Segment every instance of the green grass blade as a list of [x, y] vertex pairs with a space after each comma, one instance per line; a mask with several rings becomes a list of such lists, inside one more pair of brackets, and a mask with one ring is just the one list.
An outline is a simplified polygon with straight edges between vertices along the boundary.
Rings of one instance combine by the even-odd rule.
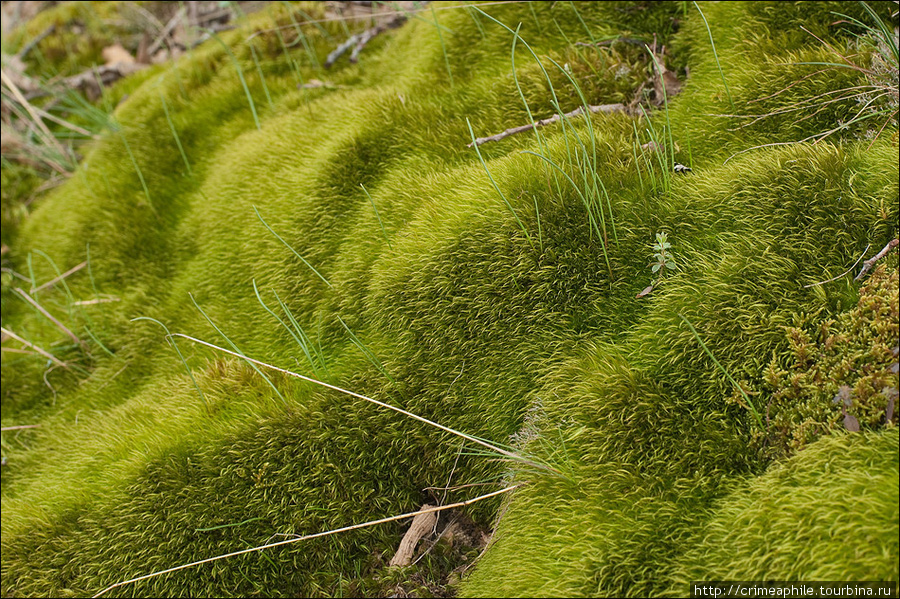
[[750, 410], [762, 430], [764, 427], [762, 420], [752, 401], [746, 393], [736, 381], [732, 377], [715, 357], [700, 337], [696, 330], [687, 318], [679, 314], [678, 316], [686, 323], [695, 338], [709, 357], [710, 357], [718, 368], [724, 375], [741, 394], [746, 402], [749, 410]]
[[283, 239], [274, 231], [262, 217], [257, 208], [253, 206], [254, 211], [262, 223], [283, 245], [289, 249], [308, 267], [324, 282], [330, 287], [333, 287], [328, 280], [324, 277], [307, 261]]
[[272, 388], [283, 403], [287, 404], [287, 401], [278, 389], [266, 375], [235, 345], [225, 333], [220, 330], [194, 299], [192, 294], [188, 294], [193, 304], [209, 323], [225, 340], [234, 350], [234, 352], [245, 360], [268, 384]]

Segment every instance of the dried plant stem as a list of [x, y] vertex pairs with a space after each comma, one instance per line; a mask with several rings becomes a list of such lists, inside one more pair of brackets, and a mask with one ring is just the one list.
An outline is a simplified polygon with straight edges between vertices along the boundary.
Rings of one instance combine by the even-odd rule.
[[874, 264], [876, 262], [882, 258], [893, 249], [900, 245], [900, 239], [894, 238], [876, 255], [863, 263], [863, 267], [860, 272], [855, 278], [854, 280], [860, 280], [871, 268]]
[[69, 366], [48, 352], [35, 345], [12, 332], [4, 328], [0, 327], [0, 331], [8, 337], [14, 339], [36, 351], [38, 353], [47, 358], [56, 364], [70, 370]]
[[872, 244], [869, 244], [860, 256], [852, 266], [843, 273], [832, 278], [827, 280], [809, 284], [802, 287], [808, 288], [832, 282], [843, 277], [851, 272], [859, 263], [868, 251]]
[[[498, 134], [490, 136], [475, 139], [474, 142], [467, 144], [467, 147], [478, 146], [488, 142], [498, 141], [512, 135], [532, 130], [538, 127], [542, 127], [559, 121], [563, 118], [574, 118], [584, 113], [584, 107], [582, 106], [574, 110], [561, 116], [557, 114], [533, 123], [508, 129]], [[594, 113], [599, 113], [626, 112], [625, 104], [617, 103], [616, 104], [596, 105], [587, 106], [589, 110]]]
[[14, 431], [19, 430], [38, 428], [42, 425], [39, 424], [33, 424], [29, 425], [21, 425], [5, 427], [0, 428], [0, 432]]
[[40, 312], [44, 316], [49, 320], [76, 343], [84, 348], [85, 343], [70, 330], [33, 299], [30, 295], [20, 288], [16, 287], [13, 291], [16, 293]]
[[400, 413], [412, 419], [419, 421], [487, 448], [494, 452], [498, 453], [519, 462], [523, 462], [533, 466], [547, 470], [555, 470], [544, 464], [540, 464], [527, 459], [520, 455], [492, 444], [473, 436], [460, 432], [397, 407], [357, 393], [284, 369], [268, 364], [190, 336], [174, 332], [171, 336], [180, 337], [237, 357], [256, 365], [260, 366], [351, 396]]
[[38, 287], [32, 289], [31, 292], [33, 294], [46, 288], [52, 286], [58, 282], [77, 272], [86, 266], [88, 262], [84, 261], [64, 273], [63, 273], [51, 280], [43, 284]]
[[0, 70], [0, 78], [9, 89], [17, 101], [22, 105], [32, 118], [35, 123], [47, 137], [47, 141], [56, 147], [61, 156], [67, 156], [66, 151], [47, 127], [35, 109], [22, 94], [15, 84], [1, 68]]
[[425, 509], [372, 521], [323, 532], [306, 535], [271, 543], [197, 561], [116, 583], [104, 589], [93, 596], [94, 598], [102, 596], [111, 590], [132, 583], [180, 570], [207, 563], [269, 548], [281, 546], [288, 544], [363, 528], [379, 524], [391, 522], [433, 512], [464, 507], [483, 500], [509, 492], [523, 485], [515, 485], [465, 501], [449, 505]]

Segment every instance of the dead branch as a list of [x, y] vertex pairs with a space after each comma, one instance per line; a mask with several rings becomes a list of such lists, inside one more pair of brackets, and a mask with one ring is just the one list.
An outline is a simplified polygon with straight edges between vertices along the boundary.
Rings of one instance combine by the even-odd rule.
[[[488, 142], [501, 140], [509, 136], [531, 130], [537, 127], [541, 127], [560, 121], [561, 117], [558, 113], [550, 117], [530, 124], [508, 129], [500, 133], [487, 137], [478, 138], [472, 143], [467, 144], [467, 147], [472, 147], [473, 143], [478, 146]], [[620, 103], [615, 104], [597, 105], [592, 105], [588, 106], [589, 110], [594, 113], [600, 113], [627, 112], [625, 105]], [[567, 118], [571, 118], [579, 116], [585, 112], [583, 106], [561, 116]]]
[[865, 261], [861, 270], [854, 280], [860, 280], [872, 267], [875, 263], [887, 254], [893, 249], [900, 245], [900, 239], [895, 238], [889, 242], [880, 252], [870, 259]]
[[98, 99], [102, 93], [101, 86], [107, 86], [124, 77], [149, 66], [137, 63], [117, 62], [113, 64], [98, 66], [73, 76], [65, 78], [62, 82], [63, 88], [76, 89], [85, 93], [91, 101]]
[[406, 14], [399, 14], [386, 22], [366, 30], [362, 33], [353, 35], [328, 55], [324, 64], [326, 68], [330, 67], [349, 49], [353, 46], [353, 50], [349, 59], [350, 63], [356, 63], [361, 52], [370, 41], [379, 34], [389, 30], [397, 28], [403, 24], [408, 18]]
[[170, 39], [175, 28], [185, 17], [185, 9], [180, 7], [169, 21], [161, 32], [159, 36], [150, 46], [145, 53], [149, 56], [153, 56], [155, 53], [164, 43], [171, 48], [172, 46]]
[[414, 517], [410, 526], [403, 538], [395, 554], [389, 563], [389, 567], [406, 566], [410, 564], [416, 547], [421, 538], [428, 534], [434, 526], [437, 520], [437, 515], [433, 512], [425, 510], [436, 507], [429, 504], [424, 504], [420, 509], [419, 513]]

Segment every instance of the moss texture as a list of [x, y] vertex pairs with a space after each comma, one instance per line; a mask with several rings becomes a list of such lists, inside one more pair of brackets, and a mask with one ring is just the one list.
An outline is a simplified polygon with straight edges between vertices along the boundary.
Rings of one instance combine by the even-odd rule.
[[[276, 534], [306, 534], [410, 511], [443, 495], [422, 489], [448, 485], [526, 483], [509, 496], [469, 507], [475, 521], [497, 528], [491, 544], [454, 590], [468, 596], [655, 596], [687, 593], [687, 581], [700, 578], [898, 580], [897, 420], [882, 422], [873, 410], [862, 434], [830, 426], [789, 456], [755, 442], [767, 402], [790, 403], [771, 367], [793, 369], [799, 345], [785, 332], [834, 320], [851, 340], [808, 367], [802, 400], [833, 416], [832, 387], [847, 384], [830, 365], [896, 344], [897, 257], [863, 290], [850, 277], [808, 287], [845, 271], [869, 245], [880, 250], [898, 231], [897, 122], [859, 122], [821, 141], [785, 145], [832, 129], [859, 105], [852, 98], [793, 113], [754, 118], [867, 80], [848, 68], [806, 77], [818, 67], [783, 63], [816, 62], [857, 49], [856, 40], [830, 11], [868, 18], [859, 5], [843, 3], [700, 3], [716, 46], [693, 3], [606, 2], [487, 5], [484, 12], [518, 32], [537, 54], [567, 64], [590, 104], [631, 100], [648, 56], [620, 44], [599, 50], [575, 44], [628, 35], [666, 44], [683, 90], [648, 120], [623, 114], [597, 115], [481, 146], [488, 174], [470, 142], [467, 118], [476, 136], [490, 135], [553, 113], [551, 86], [565, 111], [581, 97], [547, 58], [552, 86], [520, 39], [511, 65], [512, 34], [475, 8], [443, 3], [372, 41], [355, 64], [320, 65], [346, 33], [336, 22], [294, 27], [283, 4], [228, 32], [194, 50], [164, 71], [145, 74], [117, 109], [111, 126], [86, 154], [78, 172], [24, 221], [12, 245], [10, 267], [39, 285], [89, 257], [91, 265], [34, 297], [84, 342], [78, 345], [10, 290], [24, 281], [4, 281], [3, 324], [73, 366], [71, 372], [31, 356], [3, 352], [3, 425], [41, 424], [3, 436], [2, 593], [11, 595], [85, 595], [127, 578], [264, 543]], [[115, 590], [112, 595], [296, 595], [390, 594], [397, 580], [384, 570], [405, 528], [392, 523], [199, 566]], [[220, 331], [245, 355], [351, 389], [476, 436], [507, 444], [553, 469], [540, 470], [462, 448], [458, 438], [373, 405], [278, 374], [265, 378], [241, 360], [176, 337], [190, 375], [160, 326], [228, 347]], [[651, 242], [665, 230], [678, 268], [644, 299], [634, 298], [650, 281]], [[405, 573], [424, 595], [457, 563], [437, 557]], [[638, 146], [671, 135], [673, 157], [694, 170], [676, 177]], [[476, 486], [450, 492], [446, 501], [461, 501], [498, 486]], [[890, 364], [877, 384], [899, 388]], [[559, 163], [571, 180], [528, 151]], [[298, 89], [313, 78], [333, 85]], [[888, 19], [892, 4], [872, 4]]]

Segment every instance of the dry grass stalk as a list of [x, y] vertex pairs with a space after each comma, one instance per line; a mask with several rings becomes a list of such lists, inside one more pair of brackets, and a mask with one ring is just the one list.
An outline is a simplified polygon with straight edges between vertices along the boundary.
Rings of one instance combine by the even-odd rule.
[[69, 366], [48, 352], [4, 328], [0, 327], [0, 331], [9, 338], [14, 339], [36, 351], [38, 353], [52, 361], [52, 362], [69, 370]]
[[39, 304], [28, 294], [17, 286], [13, 291], [16, 293], [35, 308], [77, 344], [83, 347], [85, 346], [84, 342], [63, 324]]
[[94, 595], [94, 598], [100, 597], [112, 590], [128, 584], [195, 566], [269, 548], [276, 547], [305, 540], [322, 537], [381, 524], [418, 516], [422, 514], [431, 513], [467, 506], [480, 501], [509, 492], [522, 485], [514, 485], [469, 500], [445, 506], [435, 507], [345, 527], [328, 531], [301, 536], [234, 552], [181, 565], [113, 584]]

